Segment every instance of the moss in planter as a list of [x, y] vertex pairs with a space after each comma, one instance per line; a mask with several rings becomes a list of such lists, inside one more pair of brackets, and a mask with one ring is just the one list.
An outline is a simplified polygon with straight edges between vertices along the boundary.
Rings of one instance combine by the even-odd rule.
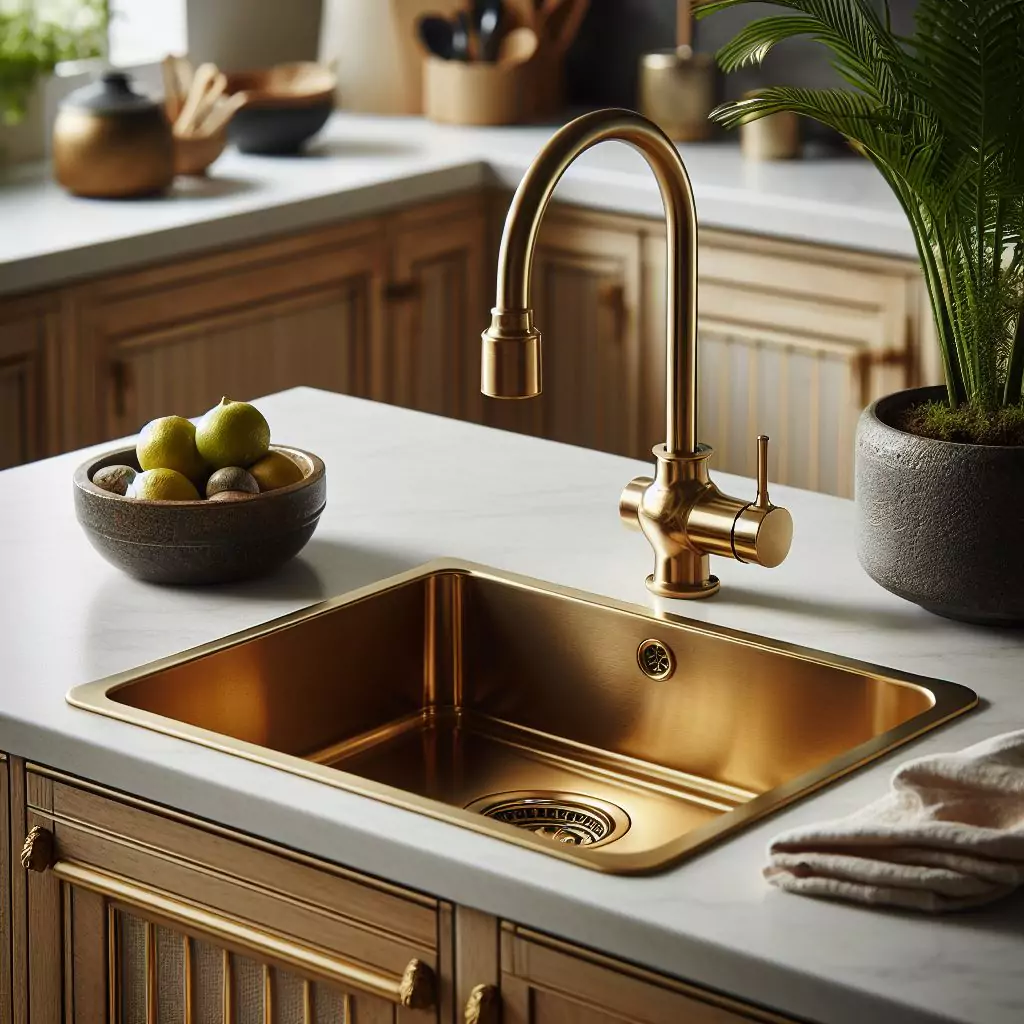
[[1011, 406], [992, 411], [983, 410], [972, 404], [965, 404], [955, 409], [942, 402], [927, 402], [904, 411], [898, 427], [918, 436], [952, 442], [986, 445], [1024, 446], [1024, 406]]

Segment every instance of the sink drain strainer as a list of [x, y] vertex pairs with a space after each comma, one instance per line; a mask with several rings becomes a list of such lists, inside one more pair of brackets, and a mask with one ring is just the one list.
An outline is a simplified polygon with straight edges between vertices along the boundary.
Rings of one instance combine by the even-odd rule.
[[487, 796], [468, 805], [467, 810], [475, 811], [493, 819], [522, 828], [561, 844], [577, 846], [594, 846], [607, 844], [619, 838], [628, 830], [630, 823], [628, 816], [622, 808], [608, 802], [577, 794], [530, 791], [522, 791]]

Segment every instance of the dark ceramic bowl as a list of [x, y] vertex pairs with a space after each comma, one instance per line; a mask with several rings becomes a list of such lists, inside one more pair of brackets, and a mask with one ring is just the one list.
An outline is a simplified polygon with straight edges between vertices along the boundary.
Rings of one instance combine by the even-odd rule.
[[233, 116], [228, 125], [228, 139], [243, 153], [270, 155], [288, 155], [297, 153], [305, 143], [324, 127], [334, 107], [333, 96], [304, 105], [293, 104], [285, 105], [254, 103], [241, 108]]
[[91, 459], [79, 466], [74, 475], [75, 514], [94, 548], [111, 564], [137, 578], [162, 584], [210, 584], [250, 578], [269, 573], [299, 552], [312, 536], [326, 503], [326, 475], [324, 463], [317, 456], [298, 449], [273, 445], [272, 450], [281, 451], [298, 463], [305, 477], [293, 485], [232, 502], [191, 501], [165, 502], [131, 499], [110, 493], [91, 483], [94, 473], [105, 466], [123, 464], [139, 469], [134, 448], [123, 448]]

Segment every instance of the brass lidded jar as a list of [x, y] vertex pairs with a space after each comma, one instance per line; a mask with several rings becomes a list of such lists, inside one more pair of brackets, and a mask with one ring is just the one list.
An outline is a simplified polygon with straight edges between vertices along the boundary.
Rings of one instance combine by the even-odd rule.
[[54, 175], [60, 184], [74, 194], [90, 197], [113, 198], [139, 196], [161, 192], [171, 184], [174, 174], [174, 151], [172, 130], [161, 105], [133, 89], [129, 77], [122, 72], [108, 71], [95, 82], [70, 94], [61, 105], [54, 125], [53, 148]]

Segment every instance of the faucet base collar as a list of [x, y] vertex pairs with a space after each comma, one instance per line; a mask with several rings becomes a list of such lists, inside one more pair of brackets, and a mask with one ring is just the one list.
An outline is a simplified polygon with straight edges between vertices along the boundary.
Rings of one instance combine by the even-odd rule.
[[712, 574], [703, 580], [693, 583], [657, 581], [652, 573], [646, 577], [646, 583], [647, 589], [657, 596], [675, 599], [700, 599], [713, 596], [720, 590], [720, 580]]

